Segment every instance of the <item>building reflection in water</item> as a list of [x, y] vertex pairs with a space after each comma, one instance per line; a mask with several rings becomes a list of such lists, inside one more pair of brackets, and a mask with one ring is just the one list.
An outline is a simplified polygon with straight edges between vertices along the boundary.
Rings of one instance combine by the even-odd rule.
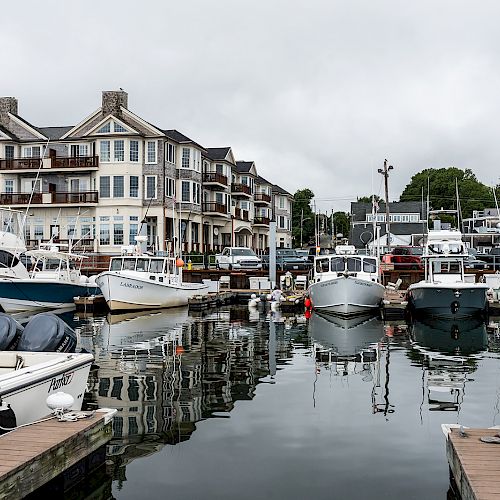
[[421, 411], [426, 402], [430, 411], [450, 411], [459, 412], [465, 393], [466, 385], [470, 380], [469, 376], [477, 369], [477, 365], [480, 354], [488, 349], [488, 336], [485, 323], [481, 320], [476, 318], [462, 319], [457, 321], [432, 318], [425, 321], [414, 321], [408, 325], [412, 347], [409, 355], [415, 363], [422, 367], [422, 379], [424, 399], [422, 400]]
[[[258, 383], [272, 383], [271, 375], [292, 357], [292, 336], [282, 323], [269, 325], [265, 316], [248, 328], [248, 308], [232, 308], [227, 311], [222, 310], [212, 314], [189, 318], [164, 312], [140, 316], [136, 314], [119, 320], [114, 316], [105, 321], [88, 323], [82, 330], [82, 337], [92, 338], [98, 369], [93, 372], [90, 381], [92, 402], [97, 406], [116, 408], [118, 413], [113, 422], [113, 438], [108, 447], [108, 460], [112, 462], [111, 474], [118, 482], [125, 480], [125, 467], [132, 459], [154, 453], [167, 444], [174, 445], [188, 439], [195, 430], [197, 422], [208, 418], [227, 418], [238, 400], [252, 400]], [[140, 336], [141, 329], [148, 334]]]

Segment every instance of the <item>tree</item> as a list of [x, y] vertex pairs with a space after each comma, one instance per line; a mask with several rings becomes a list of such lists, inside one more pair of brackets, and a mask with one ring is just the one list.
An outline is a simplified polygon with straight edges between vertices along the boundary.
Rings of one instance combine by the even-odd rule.
[[[341, 233], [344, 237], [348, 237], [349, 233], [350, 225], [350, 217], [348, 213], [339, 211], [333, 213], [333, 223], [335, 232], [334, 236]], [[331, 224], [331, 217], [330, 219], [330, 226]]]
[[[364, 203], [372, 203], [372, 195], [368, 196], [359, 197], [357, 198], [357, 202]], [[384, 200], [381, 197], [377, 195], [373, 195], [373, 196], [375, 199], [375, 201], [380, 203], [381, 201], [383, 204]]]
[[300, 246], [301, 242], [301, 227], [302, 229], [302, 244], [308, 244], [310, 240], [314, 240], [315, 232], [315, 215], [311, 208], [311, 201], [314, 197], [314, 193], [310, 189], [306, 188], [301, 190], [297, 190], [294, 195], [292, 219], [292, 234], [294, 241], [294, 246]]
[[462, 170], [455, 167], [438, 169], [429, 168], [415, 174], [400, 196], [400, 201], [422, 201], [422, 192], [425, 202], [427, 198], [427, 193], [429, 185], [429, 200], [431, 208], [438, 209], [457, 209], [456, 186], [458, 180], [458, 188], [462, 217], [471, 217], [473, 211], [495, 206], [492, 189], [478, 181], [474, 173], [469, 169]]

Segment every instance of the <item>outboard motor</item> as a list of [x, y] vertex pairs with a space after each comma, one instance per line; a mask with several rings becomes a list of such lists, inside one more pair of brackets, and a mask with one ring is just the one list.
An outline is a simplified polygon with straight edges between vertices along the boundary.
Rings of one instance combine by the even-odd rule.
[[22, 325], [15, 320], [15, 319], [4, 313], [0, 313], [0, 351], [11, 351], [16, 350], [22, 334], [23, 333], [23, 329]]
[[69, 326], [60, 318], [52, 313], [41, 313], [34, 316], [25, 327], [18, 345], [18, 351], [49, 352], [74, 352], [77, 344], [77, 336], [74, 330]]

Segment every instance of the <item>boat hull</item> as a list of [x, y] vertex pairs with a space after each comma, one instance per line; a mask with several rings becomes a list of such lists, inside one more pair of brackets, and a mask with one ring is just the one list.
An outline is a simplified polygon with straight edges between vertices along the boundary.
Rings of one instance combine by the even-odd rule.
[[371, 311], [375, 311], [379, 308], [384, 296], [384, 286], [376, 282], [359, 279], [351, 276], [346, 277], [342, 276], [328, 280], [324, 280], [309, 286], [309, 295], [314, 309], [322, 312], [344, 316], [349, 316], [363, 314]]
[[180, 285], [143, 279], [136, 277], [125, 276], [118, 273], [109, 271], [101, 273], [96, 280], [97, 285], [99, 286], [108, 306], [111, 311], [119, 311], [153, 309], [186, 306], [190, 298], [196, 295], [208, 292], [208, 286], [204, 284], [192, 283], [184, 283]]
[[[71, 395], [74, 399], [73, 410], [80, 410], [81, 408], [91, 365], [94, 359], [91, 354], [74, 354], [52, 353], [26, 352], [0, 352], [0, 395], [3, 402], [9, 404], [16, 417], [16, 425], [21, 425], [32, 422], [47, 416], [51, 411], [46, 404], [46, 400], [49, 395], [61, 391]], [[35, 357], [42, 361], [37, 364], [30, 364], [23, 368], [17, 370], [5, 368], [3, 364], [5, 360], [5, 355], [12, 355], [27, 359]]]
[[449, 318], [457, 318], [481, 315], [486, 314], [488, 305], [487, 296], [488, 286], [481, 284], [455, 283], [456, 284], [435, 284], [422, 282], [410, 285], [407, 295], [409, 310], [416, 315], [430, 315]]
[[42, 309], [59, 308], [74, 306], [74, 297], [79, 296], [87, 296], [100, 293], [96, 286], [88, 286], [65, 282], [57, 282], [46, 280], [18, 279], [0, 279], [0, 304], [5, 312], [12, 313], [24, 311], [33, 311]]

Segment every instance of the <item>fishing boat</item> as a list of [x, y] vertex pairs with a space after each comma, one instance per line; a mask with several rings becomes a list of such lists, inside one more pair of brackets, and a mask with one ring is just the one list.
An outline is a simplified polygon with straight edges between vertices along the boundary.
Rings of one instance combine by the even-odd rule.
[[[4, 275], [0, 276], [0, 304], [5, 312], [35, 311], [36, 310], [74, 307], [74, 297], [94, 295], [100, 293], [93, 279], [82, 275], [80, 271], [80, 266], [84, 256], [63, 250], [63, 245], [50, 243], [41, 244], [39, 249], [23, 254], [31, 261], [27, 264], [31, 267], [30, 273], [26, 268], [10, 276]], [[18, 260], [13, 254], [12, 256], [13, 261]]]
[[376, 256], [360, 255], [356, 254], [354, 246], [350, 245], [337, 245], [334, 255], [322, 255], [315, 257], [314, 266], [314, 275], [307, 292], [314, 310], [344, 316], [351, 316], [376, 311], [380, 306], [383, 299], [385, 288], [380, 282], [379, 260]]
[[465, 277], [464, 268], [465, 261], [468, 257], [468, 253], [462, 238], [461, 232], [455, 229], [441, 229], [440, 221], [435, 221], [434, 229], [429, 230], [422, 258], [424, 265], [425, 275], [424, 280], [409, 286], [407, 292], [408, 307], [414, 315], [429, 315], [454, 318], [458, 318], [486, 314], [488, 305], [487, 294], [489, 287], [486, 283], [478, 283], [467, 281]]
[[110, 260], [109, 270], [101, 273], [97, 276], [96, 281], [111, 311], [138, 310], [175, 307], [187, 305], [190, 297], [208, 292], [208, 285], [201, 283], [184, 283], [182, 277], [182, 264], [178, 265], [180, 261], [172, 257], [161, 257], [143, 254], [133, 256], [115, 257]]

